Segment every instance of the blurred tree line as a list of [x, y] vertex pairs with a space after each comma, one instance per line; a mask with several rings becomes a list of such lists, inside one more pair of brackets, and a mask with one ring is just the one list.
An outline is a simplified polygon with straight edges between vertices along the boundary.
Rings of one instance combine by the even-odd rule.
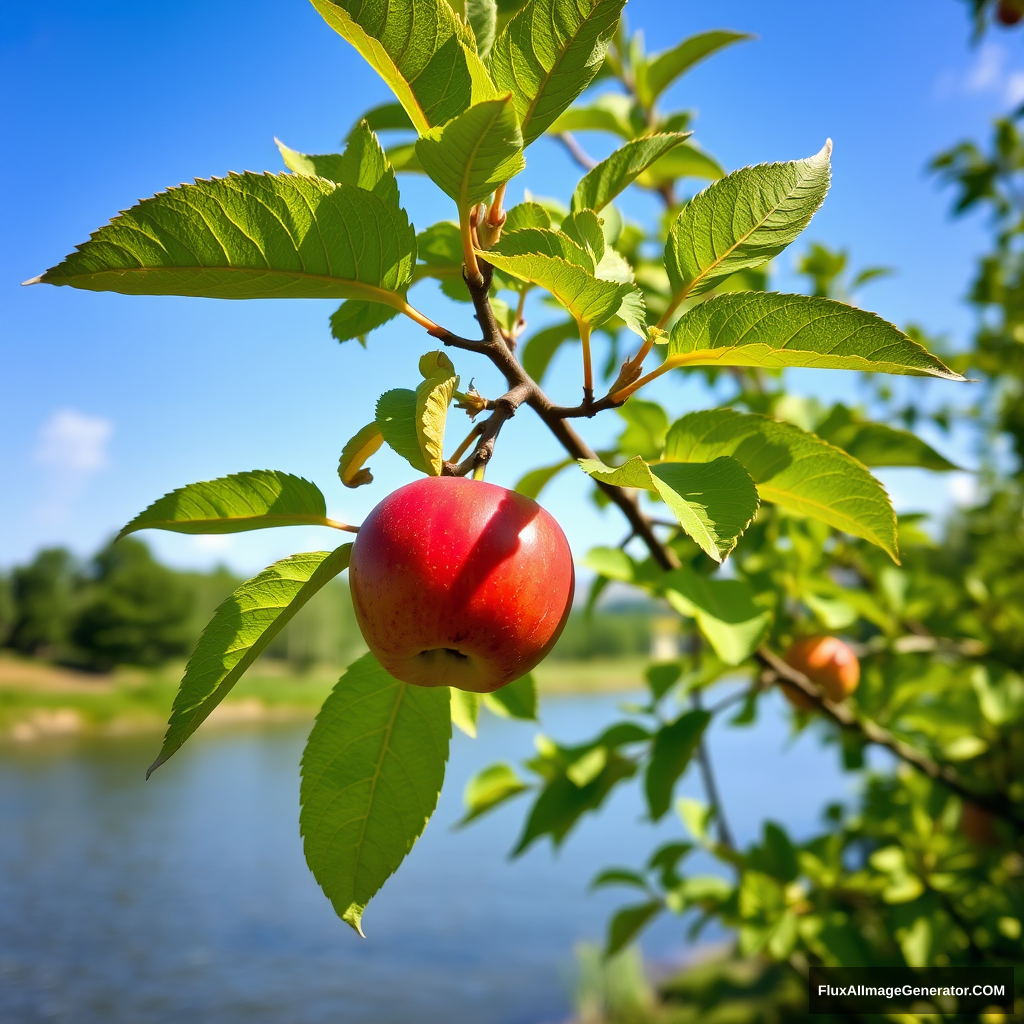
[[[144, 542], [130, 538], [106, 546], [84, 563], [63, 547], [44, 548], [29, 562], [0, 575], [0, 646], [24, 655], [92, 671], [107, 671], [119, 665], [154, 666], [187, 657], [216, 609], [242, 581], [222, 565], [207, 573], [175, 570], [158, 562]], [[345, 580], [329, 584], [320, 600], [310, 603], [271, 644], [265, 656], [287, 664], [290, 671], [305, 672], [316, 666], [338, 667], [363, 649]], [[591, 615], [573, 613], [553, 657], [574, 660], [647, 654], [650, 643], [654, 604], [613, 603]]]

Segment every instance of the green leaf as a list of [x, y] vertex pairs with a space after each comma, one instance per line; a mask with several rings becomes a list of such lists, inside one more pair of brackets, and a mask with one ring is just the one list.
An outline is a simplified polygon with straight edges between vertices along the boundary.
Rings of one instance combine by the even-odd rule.
[[651, 817], [656, 822], [670, 809], [675, 784], [687, 767], [711, 718], [707, 711], [695, 710], [683, 714], [673, 722], [663, 726], [655, 735], [651, 758], [645, 775], [645, 792]]
[[445, 0], [414, 0], [397, 4], [382, 0], [312, 0], [313, 5], [330, 26], [352, 45], [383, 78], [405, 110], [413, 125], [420, 134], [455, 117], [476, 102], [493, 98], [495, 90], [483, 62], [469, 43], [469, 29], [456, 16]]
[[457, 688], [451, 687], [451, 722], [464, 733], [472, 738], [477, 738], [477, 724], [481, 703], [479, 694], [461, 690]]
[[628, 141], [633, 139], [637, 133], [631, 117], [633, 102], [629, 97], [616, 93], [605, 93], [594, 98], [593, 103], [587, 106], [571, 107], [560, 114], [547, 130], [551, 135], [563, 132], [602, 131], [617, 135]]
[[365, 463], [380, 447], [383, 442], [383, 436], [375, 421], [363, 427], [346, 443], [339, 461], [338, 473], [341, 481], [346, 487], [355, 488], [372, 482], [373, 476], [368, 468], [363, 468]]
[[374, 302], [351, 299], [343, 303], [330, 318], [331, 335], [340, 342], [357, 339], [364, 343], [367, 335], [373, 330], [391, 321], [399, 312], [394, 308]]
[[504, 763], [496, 763], [483, 770], [467, 783], [464, 793], [464, 802], [468, 812], [458, 823], [457, 827], [462, 827], [504, 802], [532, 788], [520, 780], [511, 766]]
[[897, 560], [896, 518], [884, 488], [867, 469], [844, 452], [793, 425], [725, 408], [688, 414], [672, 425], [667, 436], [664, 458], [690, 464], [729, 455], [744, 465], [756, 484], [760, 497], [793, 513], [818, 519], [836, 528], [875, 543]]
[[756, 38], [749, 34], [725, 30], [714, 30], [695, 35], [683, 41], [676, 46], [653, 57], [648, 63], [639, 65], [642, 70], [637, 76], [637, 89], [645, 106], [652, 106], [663, 91], [676, 79], [705, 58], [734, 43]]
[[[566, 236], [558, 232], [535, 229], [525, 229], [502, 235], [494, 249], [479, 252], [490, 263], [513, 276], [544, 288], [566, 307], [576, 320], [594, 327], [605, 322], [618, 311], [625, 296], [637, 290], [635, 286], [600, 280], [582, 264], [589, 259], [589, 254]], [[522, 252], [522, 246], [544, 246], [549, 252]], [[562, 251], [562, 255], [549, 254]]]
[[285, 164], [293, 172], [325, 178], [339, 184], [351, 185], [372, 192], [389, 205], [398, 206], [400, 201], [397, 181], [392, 166], [366, 121], [362, 119], [353, 129], [348, 138], [345, 150], [340, 154], [312, 155], [303, 154], [290, 149], [279, 140], [275, 139]]
[[160, 752], [147, 772], [147, 777], [174, 754], [222, 700], [246, 670], [312, 596], [348, 567], [352, 544], [345, 544], [333, 551], [298, 554], [277, 562], [243, 584], [218, 607], [210, 623], [206, 626], [188, 663], [172, 708], [172, 712]]
[[553, 358], [559, 349], [567, 340], [579, 341], [579, 326], [571, 319], [541, 329], [528, 340], [522, 351], [521, 362], [528, 375], [537, 383], [541, 383]]
[[528, 201], [516, 205], [507, 210], [504, 230], [509, 232], [527, 228], [539, 228], [546, 229], [551, 227], [551, 217], [547, 210], [539, 203]]
[[464, 0], [464, 9], [465, 18], [472, 30], [478, 55], [485, 60], [489, 55], [496, 35], [498, 10], [495, 0]]
[[829, 186], [831, 145], [830, 140], [818, 154], [807, 159], [784, 163], [762, 164], [738, 170], [707, 187], [686, 204], [671, 228], [665, 252], [665, 263], [675, 300], [708, 292], [718, 281], [739, 270], [761, 266], [780, 252], [803, 230], [823, 201]]
[[914, 466], [940, 472], [959, 469], [913, 433], [877, 423], [865, 422], [856, 417], [845, 405], [836, 404], [826, 419], [815, 428], [815, 433], [823, 439], [840, 448], [865, 465], [877, 467], [900, 466]]
[[396, 145], [386, 150], [386, 154], [393, 168], [396, 173], [413, 173], [420, 174], [424, 172], [417, 155], [414, 140]]
[[640, 488], [658, 493], [683, 528], [710, 557], [721, 563], [735, 546], [739, 537], [753, 518], [758, 506], [757, 490], [746, 471], [735, 459], [725, 458], [703, 464], [698, 461], [648, 464], [636, 456], [621, 467], [612, 468], [596, 460], [578, 460], [585, 473], [600, 481], [617, 486]]
[[511, 97], [505, 97], [476, 104], [446, 124], [423, 135], [416, 143], [416, 150], [421, 166], [436, 184], [464, 211], [484, 199], [524, 168], [523, 143]]
[[648, 462], [659, 458], [664, 447], [666, 434], [669, 424], [667, 415], [664, 409], [656, 403], [632, 397], [616, 410], [626, 423], [626, 428], [620, 436], [616, 445], [618, 452], [628, 456], [639, 456]]
[[641, 904], [622, 908], [611, 919], [604, 956], [609, 958], [624, 949], [655, 916], [662, 911], [664, 904], [659, 900], [652, 900]]
[[536, 683], [532, 674], [527, 674], [496, 691], [484, 695], [484, 704], [491, 711], [501, 717], [533, 721], [538, 719], [538, 697]]
[[281, 526], [306, 525], [337, 526], [335, 522], [327, 518], [325, 499], [315, 484], [293, 475], [276, 471], [263, 470], [234, 474], [213, 480], [191, 484], [168, 493], [150, 505], [123, 528], [116, 539], [142, 529], [158, 529], [187, 534], [225, 534]]
[[690, 177], [714, 181], [725, 177], [726, 171], [714, 158], [691, 142], [686, 142], [671, 150], [666, 155], [640, 174], [636, 180], [638, 186], [649, 189], [658, 189], [679, 179]]
[[449, 688], [412, 686], [392, 678], [369, 653], [350, 666], [323, 705], [310, 734], [302, 759], [300, 828], [307, 863], [340, 917], [362, 935], [361, 918], [367, 903], [408, 854], [434, 810], [443, 780], [451, 733]]
[[415, 238], [404, 211], [361, 188], [298, 175], [244, 173], [170, 189], [121, 213], [57, 266], [32, 281], [128, 294], [179, 295], [218, 298], [355, 298], [403, 309], [415, 259]]
[[633, 583], [636, 579], [636, 566], [632, 559], [626, 552], [619, 548], [595, 547], [587, 552], [583, 560], [583, 564], [605, 578], [622, 582]]
[[650, 892], [650, 887], [644, 877], [636, 871], [620, 868], [610, 868], [599, 873], [590, 884], [589, 888], [593, 890], [618, 885], [641, 889], [646, 892]]
[[741, 580], [716, 579], [701, 575], [684, 566], [666, 574], [661, 581], [666, 589], [666, 598], [675, 610], [696, 620], [701, 632], [706, 636], [719, 659], [729, 665], [737, 665], [749, 658], [763, 638], [771, 617], [767, 611], [755, 603], [749, 584]]
[[586, 88], [600, 69], [625, 0], [533, 0], [514, 15], [497, 37], [490, 56], [489, 67], [497, 88], [512, 93], [525, 144], [529, 144], [539, 137]]
[[563, 220], [559, 230], [588, 252], [591, 258], [595, 271], [605, 254], [606, 243], [601, 220], [593, 210], [581, 209]]
[[417, 431], [417, 392], [409, 389], [393, 389], [383, 394], [377, 402], [375, 422], [384, 439], [395, 452], [407, 460], [413, 468], [425, 474], [430, 474], [421, 449]]
[[[360, 120], [365, 122], [371, 131], [401, 131], [405, 130], [414, 131], [415, 127], [402, 105], [396, 102], [389, 102], [375, 107], [366, 112]], [[353, 132], [358, 128], [359, 122], [353, 127]]]
[[736, 292], [713, 297], [683, 314], [671, 332], [667, 361], [670, 366], [762, 366], [768, 368], [795, 366], [939, 377], [960, 382], [964, 379], [878, 315], [821, 297], [754, 292]]
[[573, 464], [574, 460], [569, 458], [553, 465], [536, 469], [527, 473], [519, 480], [514, 489], [518, 493], [536, 500], [545, 486], [560, 472]]
[[423, 459], [429, 475], [440, 476], [443, 468], [443, 449], [447, 412], [458, 382], [452, 362], [443, 351], [435, 351], [426, 354], [419, 360], [419, 369], [425, 379], [418, 387], [416, 393], [416, 433]]
[[574, 191], [571, 207], [573, 211], [585, 209], [600, 211], [651, 165], [685, 140], [691, 133], [668, 133], [652, 135], [627, 143], [591, 169], [581, 180]]

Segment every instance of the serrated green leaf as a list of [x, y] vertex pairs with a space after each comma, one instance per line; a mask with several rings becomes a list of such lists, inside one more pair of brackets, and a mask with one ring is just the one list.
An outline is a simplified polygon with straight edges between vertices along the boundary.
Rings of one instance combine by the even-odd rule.
[[873, 313], [820, 297], [756, 292], [735, 292], [714, 297], [686, 312], [671, 331], [667, 360], [670, 366], [696, 365], [785, 367], [796, 366], [938, 377], [958, 381], [964, 380], [902, 332]]
[[489, 67], [497, 88], [512, 93], [525, 144], [529, 144], [539, 137], [590, 83], [600, 69], [625, 0], [533, 0], [514, 15], [499, 34], [492, 49]]
[[515, 205], [507, 210], [504, 230], [509, 232], [527, 228], [537, 228], [546, 229], [551, 227], [551, 217], [547, 210], [539, 203], [528, 201]]
[[276, 471], [263, 470], [234, 474], [213, 480], [191, 484], [168, 493], [150, 505], [119, 532], [117, 540], [140, 529], [158, 529], [187, 534], [223, 534], [282, 526], [305, 525], [338, 526], [327, 517], [325, 499], [315, 484], [294, 475]]
[[322, 706], [309, 737], [302, 759], [300, 830], [308, 865], [339, 916], [362, 936], [361, 919], [368, 902], [411, 850], [434, 810], [443, 781], [451, 734], [451, 706], [448, 687], [416, 687], [392, 678], [369, 653], [352, 664]]
[[404, 108], [416, 130], [421, 134], [452, 119], [474, 103], [493, 98], [495, 90], [483, 62], [468, 42], [468, 30], [444, 0], [418, 0], [397, 4], [382, 0], [310, 0], [329, 25], [353, 46], [381, 76]]
[[219, 298], [355, 298], [403, 309], [415, 259], [415, 237], [403, 210], [360, 188], [296, 174], [243, 174], [172, 188], [127, 210], [98, 231], [74, 253], [35, 281], [124, 294], [180, 295]]
[[652, 900], [645, 903], [620, 909], [613, 917], [610, 922], [604, 957], [611, 957], [623, 950], [642, 930], [654, 917], [664, 909], [664, 904], [659, 900]]
[[626, 428], [620, 436], [616, 444], [617, 451], [628, 456], [639, 456], [649, 462], [659, 458], [664, 447], [666, 434], [669, 426], [668, 416], [664, 409], [656, 403], [632, 397], [616, 410], [619, 415], [626, 423]]
[[636, 86], [645, 106], [652, 106], [662, 92], [676, 79], [702, 60], [728, 46], [737, 42], [752, 39], [753, 35], [726, 30], [714, 30], [695, 35], [683, 41], [673, 48], [653, 56], [648, 62], [639, 65]]
[[677, 304], [684, 297], [702, 294], [715, 286], [716, 282], [739, 270], [761, 266], [780, 252], [803, 230], [822, 203], [829, 186], [831, 145], [829, 141], [816, 156], [794, 162], [762, 164], [743, 168], [710, 185], [686, 204], [671, 228], [665, 252], [665, 264]]
[[717, 160], [694, 144], [688, 141], [674, 148], [639, 175], [635, 181], [638, 186], [649, 189], [657, 189], [683, 178], [694, 178], [714, 181], [724, 178], [726, 174], [725, 170]]
[[478, 103], [441, 127], [433, 129], [416, 141], [416, 150], [421, 166], [436, 184], [464, 211], [485, 198], [525, 167], [522, 136], [517, 123], [511, 96]]
[[397, 309], [374, 302], [351, 299], [342, 304], [330, 318], [331, 335], [340, 342], [357, 339], [363, 342], [370, 332], [391, 321], [398, 313]]
[[899, 430], [883, 424], [861, 421], [844, 405], [836, 404], [826, 419], [816, 427], [814, 432], [823, 439], [840, 448], [865, 465], [874, 467], [915, 466], [939, 472], [953, 471], [959, 468], [910, 431]]
[[346, 487], [355, 488], [372, 482], [373, 476], [369, 469], [364, 467], [365, 462], [378, 450], [383, 442], [383, 436], [375, 421], [359, 430], [345, 445], [339, 461], [338, 472], [340, 480]]
[[645, 776], [645, 793], [651, 820], [658, 821], [670, 809], [675, 784], [687, 767], [711, 718], [707, 711], [695, 710], [683, 714], [674, 721], [661, 727], [655, 735], [651, 757]]
[[898, 561], [895, 515], [883, 486], [860, 463], [839, 449], [789, 423], [778, 422], [756, 414], [744, 414], [726, 408], [688, 414], [672, 425], [667, 435], [664, 460], [679, 460], [687, 464], [729, 455], [743, 465], [756, 483], [761, 498], [797, 514], [814, 518], [878, 545]]
[[533, 721], [537, 721], [538, 711], [538, 696], [536, 683], [533, 675], [528, 673], [496, 691], [484, 695], [484, 703], [490, 711], [502, 717]]
[[720, 562], [728, 555], [755, 514], [758, 506], [757, 492], [746, 470], [734, 459], [726, 458], [702, 464], [698, 461], [648, 464], [639, 456], [613, 469], [597, 460], [578, 459], [584, 471], [594, 478], [616, 486], [640, 488], [658, 493], [683, 528], [710, 557]]
[[[593, 265], [588, 253], [566, 236], [558, 232], [535, 229], [526, 229], [502, 235], [494, 249], [479, 252], [482, 258], [515, 277], [546, 289], [567, 308], [577, 321], [593, 327], [604, 323], [619, 310], [625, 296], [638, 290], [633, 286], [600, 280], [584, 264], [588, 261]], [[521, 251], [525, 246], [545, 246], [549, 252]], [[568, 255], [550, 255], [561, 250]]]
[[532, 788], [521, 781], [512, 767], [504, 763], [496, 763], [480, 772], [467, 783], [464, 793], [464, 803], [468, 811], [455, 827], [462, 827], [504, 802]]
[[519, 480], [514, 489], [518, 493], [536, 500], [545, 486], [562, 470], [572, 465], [574, 460], [570, 458], [553, 465], [536, 469], [527, 473]]
[[477, 738], [477, 722], [481, 705], [480, 694], [461, 690], [451, 686], [451, 715], [452, 723], [464, 733], [472, 738]]
[[414, 469], [429, 475], [429, 470], [420, 445], [417, 428], [417, 392], [410, 389], [393, 389], [383, 394], [378, 401], [376, 408], [376, 424], [384, 439], [395, 452], [407, 460]]
[[646, 169], [686, 139], [691, 133], [667, 133], [647, 136], [627, 143], [595, 166], [581, 180], [574, 191], [571, 206], [573, 212], [587, 208], [599, 212], [618, 195]]
[[[447, 365], [424, 366], [425, 356], [420, 362], [420, 368], [426, 379], [416, 388], [416, 434], [422, 456], [429, 475], [440, 476], [443, 468], [443, 447], [447, 414], [458, 380], [454, 374], [451, 362], [442, 352], [430, 353], [429, 357], [440, 357]], [[433, 371], [428, 377], [427, 370]]]
[[595, 276], [600, 276], [597, 272], [597, 268], [605, 255], [606, 243], [601, 220], [593, 210], [581, 209], [563, 220], [559, 230], [588, 252], [591, 258], [595, 271]]
[[400, 202], [398, 186], [392, 166], [366, 121], [362, 119], [350, 132], [344, 152], [340, 154], [308, 155], [290, 149], [279, 140], [275, 140], [286, 166], [295, 173], [321, 177], [337, 183], [358, 187], [371, 192], [388, 204], [398, 206]]
[[667, 601], [676, 611], [693, 618], [721, 661], [729, 665], [737, 665], [749, 658], [763, 638], [770, 620], [770, 613], [755, 603], [750, 586], [743, 580], [714, 579], [700, 574], [685, 566], [667, 573], [661, 580]]
[[188, 663], [173, 704], [171, 716], [160, 752], [147, 772], [147, 777], [174, 754], [222, 700], [245, 671], [299, 610], [327, 583], [348, 567], [352, 544], [345, 544], [333, 551], [298, 554], [277, 562], [240, 586], [218, 609], [204, 630]]
[[521, 362], [524, 369], [534, 381], [541, 384], [553, 357], [565, 342], [571, 340], [579, 341], [579, 327], [572, 319], [541, 329], [528, 340], [522, 351]]

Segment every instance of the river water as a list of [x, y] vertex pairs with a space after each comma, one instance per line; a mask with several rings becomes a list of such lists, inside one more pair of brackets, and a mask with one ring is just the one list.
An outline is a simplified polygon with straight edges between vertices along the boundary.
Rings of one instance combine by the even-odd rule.
[[[636, 897], [627, 890], [586, 891], [590, 877], [607, 864], [638, 865], [656, 842], [684, 835], [682, 826], [671, 814], [656, 828], [644, 823], [636, 782], [612, 800], [602, 815], [589, 817], [556, 856], [545, 840], [517, 861], [508, 861], [527, 803], [516, 801], [463, 831], [453, 831], [466, 779], [486, 763], [529, 756], [534, 727], [485, 715], [477, 741], [457, 733], [440, 806], [419, 844], [365, 912], [365, 941], [338, 920], [304, 864], [297, 826], [298, 765], [309, 722], [201, 732], [147, 783], [143, 775], [157, 744], [153, 736], [0, 747], [0, 1020], [5, 1024], [206, 1024], [335, 1024], [553, 1024], [569, 1017], [573, 943], [600, 940], [609, 910]], [[799, 836], [814, 832], [822, 804], [848, 793], [834, 749], [823, 749], [811, 734], [789, 741], [781, 710], [751, 728], [722, 730], [710, 736], [719, 782], [739, 840], [751, 838], [765, 816], [785, 823]], [[562, 740], [586, 739], [615, 717], [622, 696], [551, 698], [543, 705], [544, 730]], [[664, 918], [643, 941], [648, 957], [672, 960], [686, 950], [680, 921]], [[699, 795], [693, 770], [680, 790]]]

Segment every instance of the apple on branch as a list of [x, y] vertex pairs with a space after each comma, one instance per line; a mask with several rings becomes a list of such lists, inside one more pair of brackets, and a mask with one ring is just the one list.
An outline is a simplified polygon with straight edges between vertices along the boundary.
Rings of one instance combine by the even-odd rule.
[[375, 507], [360, 528], [351, 554], [350, 583], [356, 619], [367, 645], [385, 669], [401, 681], [421, 686], [450, 686], [474, 692], [492, 692], [530, 671], [547, 655], [560, 635], [571, 609], [574, 590], [574, 568], [568, 543], [556, 520], [532, 499], [484, 481], [458, 477], [431, 477], [400, 487]]
[[[858, 686], [860, 678], [860, 663], [854, 651], [842, 641], [833, 636], [809, 636], [797, 640], [785, 651], [784, 660], [821, 688], [828, 699], [838, 703], [850, 696]], [[794, 686], [782, 684], [783, 693], [798, 710], [813, 711], [816, 705], [805, 694]]]

